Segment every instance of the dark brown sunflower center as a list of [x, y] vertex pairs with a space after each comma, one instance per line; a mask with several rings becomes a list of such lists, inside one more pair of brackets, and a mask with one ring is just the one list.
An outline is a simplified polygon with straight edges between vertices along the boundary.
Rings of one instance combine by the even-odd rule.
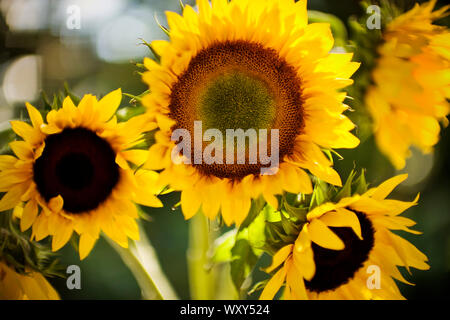
[[342, 250], [334, 250], [326, 249], [313, 243], [312, 247], [314, 254], [314, 259], [316, 266], [316, 272], [311, 281], [305, 281], [306, 288], [311, 291], [318, 292], [318, 293], [333, 290], [345, 284], [354, 277], [355, 273], [360, 269], [368, 258], [374, 244], [374, 229], [371, 222], [364, 213], [359, 212], [355, 212], [358, 218], [360, 223], [363, 240], [360, 240], [350, 227], [329, 227], [344, 243], [346, 247]]
[[34, 164], [34, 180], [42, 197], [47, 201], [54, 197], [61, 195], [64, 200], [64, 210], [71, 213], [80, 213], [95, 209], [106, 200], [119, 180], [119, 168], [115, 161], [116, 155], [109, 143], [90, 130], [81, 128], [65, 129], [61, 133], [50, 135], [46, 138], [44, 151]]
[[[271, 154], [271, 129], [278, 130], [279, 142], [276, 147], [281, 162], [284, 156], [292, 152], [295, 138], [301, 132], [303, 125], [301, 86], [296, 70], [282, 59], [274, 49], [266, 48], [259, 44], [245, 41], [227, 41], [214, 44], [200, 51], [190, 62], [187, 69], [179, 78], [172, 88], [170, 98], [170, 115], [177, 123], [175, 129], [181, 128], [187, 129], [194, 138], [194, 121], [202, 121], [203, 130], [216, 129], [222, 133], [224, 145], [223, 162], [194, 164], [201, 174], [223, 178], [240, 179], [249, 174], [258, 174], [264, 165], [261, 161], [229, 164], [226, 160], [225, 138], [228, 130], [254, 130], [260, 140], [260, 129], [267, 130], [267, 155]], [[246, 160], [250, 158], [249, 149], [250, 141], [246, 141]], [[209, 143], [203, 143], [203, 150]], [[245, 137], [249, 139], [250, 134]]]

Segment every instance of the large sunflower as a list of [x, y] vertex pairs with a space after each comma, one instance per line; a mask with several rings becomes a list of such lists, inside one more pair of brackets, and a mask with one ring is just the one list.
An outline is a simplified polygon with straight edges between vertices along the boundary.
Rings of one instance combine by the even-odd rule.
[[41, 273], [28, 269], [26, 274], [17, 273], [14, 269], [10, 267], [4, 262], [0, 261], [0, 300], [59, 300], [59, 295]]
[[412, 220], [398, 215], [417, 203], [417, 198], [410, 203], [386, 198], [396, 186], [406, 179], [407, 175], [400, 175], [386, 181], [376, 188], [372, 188], [362, 195], [343, 198], [337, 203], [328, 202], [315, 208], [307, 214], [307, 219], [294, 244], [285, 245], [275, 254], [271, 266], [265, 271], [270, 272], [277, 270], [265, 287], [260, 297], [262, 299], [272, 299], [284, 283], [285, 287], [283, 298], [291, 299], [403, 299], [394, 279], [408, 284], [396, 266], [404, 266], [409, 272], [411, 267], [423, 270], [428, 270], [427, 257], [409, 242], [389, 230], [401, 230], [417, 234], [418, 232], [407, 228], [415, 224]]
[[399, 16], [388, 24], [383, 35], [384, 41], [379, 50], [380, 56], [372, 75], [375, 84], [367, 90], [366, 103], [373, 118], [376, 141], [381, 151], [388, 156], [395, 167], [399, 169], [405, 167], [405, 160], [410, 154], [410, 147], [414, 146], [425, 152], [430, 152], [439, 139], [440, 126], [439, 121], [447, 125], [448, 121], [446, 117], [449, 113], [450, 83], [450, 32], [446, 27], [434, 25], [433, 21], [447, 15], [449, 6], [433, 11], [436, 1], [434, 0], [421, 5], [417, 4], [413, 9]]
[[29, 104], [26, 105], [33, 126], [21, 121], [11, 121], [12, 128], [23, 140], [10, 143], [11, 148], [15, 155], [0, 155], [0, 192], [7, 192], [0, 201], [0, 211], [16, 208], [21, 214], [20, 228], [23, 232], [32, 226], [32, 237], [38, 241], [50, 235], [52, 236], [52, 250], [56, 251], [68, 241], [74, 231], [80, 235], [79, 250], [81, 259], [87, 256], [91, 250], [101, 231], [125, 248], [128, 243], [128, 238], [139, 239], [138, 227], [135, 220], [139, 216], [134, 202], [148, 206], [163, 206], [154, 194], [157, 175], [154, 171], [142, 170], [135, 171], [135, 166], [143, 164], [147, 158], [148, 151], [132, 148], [141, 141], [142, 131], [151, 129], [152, 124], [147, 124], [143, 116], [138, 116], [126, 122], [117, 123], [115, 113], [121, 101], [121, 90], [119, 89], [108, 94], [99, 101], [93, 95], [85, 95], [76, 107], [70, 98], [66, 96], [61, 109], [49, 111], [45, 124], [39, 111]]
[[[143, 61], [148, 70], [142, 78], [150, 86], [150, 93], [143, 98], [149, 116], [157, 122], [156, 142], [150, 149], [149, 168], [162, 170], [161, 181], [181, 192], [181, 207], [186, 219], [190, 218], [200, 210], [211, 219], [220, 211], [226, 224], [240, 224], [246, 217], [253, 199], [262, 196], [275, 207], [277, 203], [276, 195], [284, 191], [310, 193], [312, 189], [310, 179], [305, 169], [314, 175], [335, 185], [341, 185], [341, 178], [332, 168], [332, 162], [321, 149], [354, 148], [360, 141], [349, 132], [355, 127], [342, 113], [349, 108], [343, 102], [347, 93], [337, 91], [353, 82], [349, 78], [358, 67], [358, 63], [351, 62], [352, 54], [330, 54], [334, 42], [329, 24], [321, 23], [307, 24], [306, 1], [280, 0], [261, 1], [253, 0], [213, 0], [211, 5], [207, 0], [198, 0], [198, 12], [186, 4], [182, 16], [167, 11], [170, 41], [152, 41], [151, 47], [158, 57], [158, 62], [147, 58]], [[227, 129], [254, 129], [279, 130], [279, 144], [274, 147], [279, 156], [280, 163], [275, 175], [262, 175], [260, 170], [266, 166], [262, 161], [229, 164], [225, 161], [210, 163], [196, 161], [198, 154], [182, 154], [194, 159], [191, 163], [174, 164], [171, 159], [172, 151], [179, 141], [171, 141], [174, 129], [185, 129], [194, 137], [194, 121], [201, 121], [204, 130], [217, 128], [225, 137]], [[248, 142], [245, 152], [246, 161], [250, 147]], [[209, 146], [200, 142], [203, 152]]]

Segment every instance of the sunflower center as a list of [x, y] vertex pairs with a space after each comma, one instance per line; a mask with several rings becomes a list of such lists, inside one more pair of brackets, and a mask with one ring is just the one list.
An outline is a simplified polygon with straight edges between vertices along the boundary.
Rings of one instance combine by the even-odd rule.
[[[277, 51], [252, 42], [239, 40], [233, 41], [218, 42], [201, 50], [191, 60], [185, 72], [180, 75], [171, 90], [169, 107], [170, 111], [169, 116], [176, 121], [175, 129], [187, 129], [194, 138], [194, 121], [201, 121], [205, 129], [218, 129], [224, 137], [228, 129], [255, 130], [259, 136], [259, 130], [267, 129], [267, 154], [271, 153], [271, 133], [273, 129], [278, 130], [279, 142], [276, 147], [280, 161], [293, 151], [295, 138], [301, 131], [304, 125], [303, 116], [301, 82], [295, 69], [279, 56]], [[238, 180], [250, 174], [259, 174], [265, 165], [259, 161], [251, 163], [208, 163], [195, 164], [196, 169], [203, 175]], [[249, 158], [249, 144], [246, 140], [246, 154]], [[203, 142], [203, 149], [208, 146]], [[224, 159], [227, 150], [223, 152]]]
[[271, 127], [275, 114], [275, 103], [273, 95], [267, 85], [262, 81], [237, 70], [222, 74], [210, 82], [205, 91], [200, 97], [199, 105], [199, 109], [200, 116], [206, 128], [212, 128], [219, 129], [224, 135], [227, 129], [263, 129]]
[[90, 130], [81, 128], [65, 129], [61, 133], [50, 135], [46, 138], [44, 151], [34, 164], [34, 180], [42, 197], [47, 201], [54, 197], [61, 195], [64, 201], [64, 210], [70, 213], [81, 213], [96, 209], [102, 203], [106, 200], [119, 180], [119, 169], [115, 161], [115, 153], [108, 142]]
[[71, 153], [62, 157], [62, 159], [57, 163], [56, 168], [56, 175], [59, 177], [62, 184], [72, 189], [76, 189], [80, 190], [91, 183], [94, 175], [94, 169], [91, 161], [87, 155], [80, 153]]
[[346, 247], [342, 250], [334, 250], [326, 249], [312, 242], [312, 247], [314, 254], [314, 259], [316, 266], [316, 272], [311, 281], [305, 281], [306, 288], [311, 291], [318, 292], [318, 293], [333, 290], [345, 284], [353, 278], [355, 274], [363, 265], [367, 260], [374, 245], [374, 229], [371, 222], [364, 213], [354, 211], [358, 218], [360, 223], [363, 240], [360, 240], [350, 227], [329, 227], [344, 243]]

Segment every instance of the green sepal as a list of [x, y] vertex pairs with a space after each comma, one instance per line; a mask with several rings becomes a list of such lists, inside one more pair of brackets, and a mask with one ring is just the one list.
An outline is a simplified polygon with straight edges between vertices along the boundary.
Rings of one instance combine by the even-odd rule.
[[247, 239], [237, 237], [236, 243], [231, 250], [232, 258], [230, 265], [230, 271], [232, 280], [235, 287], [238, 291], [241, 298], [246, 293], [247, 287], [242, 287], [245, 281], [253, 270], [259, 258], [259, 255], [257, 255]]
[[4, 214], [0, 221], [0, 260], [2, 260], [11, 267], [18, 273], [23, 274], [27, 274], [28, 270], [35, 271], [41, 273], [45, 276], [54, 277], [52, 276], [65, 277], [64, 268], [60, 265], [55, 253], [54, 254], [48, 246], [30, 240], [27, 235], [19, 231], [17, 222], [13, 220], [11, 211]]
[[307, 207], [296, 207], [292, 205], [289, 204], [285, 196], [283, 198], [283, 207], [286, 212], [292, 217], [295, 217], [298, 221], [302, 222], [306, 222], [306, 217], [309, 210], [309, 208]]
[[159, 64], [161, 58], [154, 49], [151, 44], [146, 41], [145, 40], [141, 38], [140, 40], [141, 40], [143, 45], [147, 46], [152, 53], [154, 57], [154, 58]]
[[322, 180], [315, 178], [316, 181], [312, 195], [311, 201], [309, 207], [310, 210], [326, 202], [330, 199], [329, 197], [329, 193], [330, 187], [327, 183]]
[[358, 177], [354, 183], [356, 187], [354, 193], [362, 195], [363, 194], [366, 192], [367, 192], [369, 185], [366, 180], [365, 175], [365, 169], [362, 169], [361, 172], [360, 176]]
[[162, 25], [159, 21], [156, 15], [156, 13], [155, 11], [154, 18], [156, 23], [163, 32], [168, 36], [170, 36], [170, 33], [169, 29]]
[[344, 198], [349, 197], [352, 195], [352, 188], [353, 180], [356, 175], [356, 171], [354, 170], [352, 170], [347, 179], [344, 185], [339, 191], [333, 199], [334, 202], [338, 202], [340, 200]]
[[78, 105], [81, 100], [81, 99], [70, 91], [69, 86], [67, 82], [64, 82], [64, 92], [65, 96], [69, 96], [74, 104], [77, 105]]

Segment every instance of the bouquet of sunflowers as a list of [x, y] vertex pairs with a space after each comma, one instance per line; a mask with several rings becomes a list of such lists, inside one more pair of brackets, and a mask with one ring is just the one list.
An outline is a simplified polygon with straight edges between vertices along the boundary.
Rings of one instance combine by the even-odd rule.
[[[65, 283], [69, 289], [80, 289], [80, 267], [67, 268], [61, 260], [61, 249], [78, 253], [75, 260], [81, 262], [97, 254], [93, 249], [100, 238], [110, 244], [133, 275], [143, 299], [179, 299], [178, 288], [159, 261], [158, 246], [153, 246], [147, 234], [157, 208], [183, 217], [188, 227], [186, 258], [189, 298], [194, 299], [404, 299], [403, 284], [412, 285], [414, 269], [428, 270], [433, 262], [410, 242], [409, 234], [420, 234], [407, 210], [420, 204], [418, 192], [434, 188], [429, 184], [408, 184], [408, 176], [419, 177], [426, 168], [413, 159], [431, 157], [448, 123], [450, 88], [450, 30], [442, 22], [450, 12], [450, 6], [441, 6], [436, 0], [408, 5], [384, 1], [361, 3], [362, 13], [345, 21], [329, 13], [310, 10], [306, 0], [199, 0], [165, 13], [167, 23], [159, 24], [166, 40], [142, 40], [148, 55], [133, 66], [147, 89], [141, 93], [123, 93], [121, 88], [95, 96], [86, 91], [78, 96], [67, 85], [51, 99], [44, 93], [41, 100], [26, 104], [19, 116], [9, 119], [2, 132], [0, 166], [0, 299], [58, 299], [67, 295], [50, 283]], [[160, 224], [165, 239], [173, 238], [177, 228]], [[408, 195], [390, 194], [405, 181]], [[427, 225], [420, 225], [419, 229], [427, 236]], [[428, 214], [419, 206], [420, 215]]]

